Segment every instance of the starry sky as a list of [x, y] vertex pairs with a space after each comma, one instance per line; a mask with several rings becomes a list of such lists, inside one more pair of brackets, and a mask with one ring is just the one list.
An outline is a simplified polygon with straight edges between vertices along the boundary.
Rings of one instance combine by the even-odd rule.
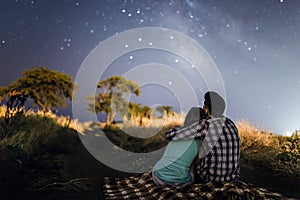
[[[7, 85], [18, 78], [26, 68], [42, 66], [64, 72], [75, 78], [82, 63], [92, 50], [107, 39], [115, 35], [131, 29], [147, 27], [157, 27], [171, 29], [184, 34], [193, 39], [203, 47], [216, 65], [222, 78], [226, 94], [227, 109], [226, 114], [235, 121], [244, 119], [255, 125], [279, 134], [286, 134], [300, 128], [300, 53], [300, 0], [213, 0], [209, 1], [201, 0], [91, 0], [0, 0], [0, 85]], [[203, 103], [202, 96], [206, 89], [202, 82], [192, 75], [192, 72], [183, 67], [188, 64], [172, 53], [156, 50], [146, 49], [123, 55], [116, 59], [106, 71], [103, 78], [113, 75], [123, 75], [134, 66], [153, 62], [176, 68], [180, 68], [182, 73], [189, 79], [199, 99], [199, 106]], [[142, 95], [134, 100], [151, 106], [155, 104], [171, 104], [178, 112], [178, 102], [172, 100], [168, 95], [172, 96], [171, 92], [166, 88], [155, 86], [149, 87], [142, 87]], [[71, 112], [70, 106], [65, 112]]]

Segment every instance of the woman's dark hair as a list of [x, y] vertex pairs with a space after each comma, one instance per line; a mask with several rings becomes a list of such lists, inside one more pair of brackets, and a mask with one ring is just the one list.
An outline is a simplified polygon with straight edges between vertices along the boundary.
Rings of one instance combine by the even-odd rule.
[[225, 102], [223, 98], [217, 93], [213, 91], [209, 91], [204, 94], [205, 104], [207, 107], [212, 116], [217, 117], [218, 117], [222, 116], [225, 110]]

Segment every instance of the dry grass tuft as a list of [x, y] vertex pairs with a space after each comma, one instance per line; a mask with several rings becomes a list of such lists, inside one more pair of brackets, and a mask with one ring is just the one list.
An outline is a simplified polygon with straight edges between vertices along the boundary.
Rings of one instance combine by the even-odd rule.
[[6, 106], [2, 105], [1, 107], [0, 105], [0, 117], [5, 117], [6, 109], [7, 111]]

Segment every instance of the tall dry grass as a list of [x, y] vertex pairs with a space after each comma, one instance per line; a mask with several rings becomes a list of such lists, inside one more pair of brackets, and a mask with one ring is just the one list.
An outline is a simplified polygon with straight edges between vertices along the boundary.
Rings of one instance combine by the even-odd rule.
[[262, 147], [271, 146], [275, 148], [279, 148], [279, 143], [278, 136], [273, 135], [270, 131], [263, 130], [262, 128], [256, 127], [243, 120], [236, 123], [239, 133], [241, 144], [241, 149], [242, 151], [253, 147], [258, 148], [258, 147]]
[[241, 143], [241, 147], [242, 155], [241, 159], [243, 167], [256, 169], [257, 170], [264, 170], [270, 172], [274, 175], [283, 176], [295, 177], [300, 175], [300, 137], [296, 133], [292, 136], [285, 136], [275, 135], [270, 132], [254, 126], [245, 121], [239, 121], [237, 125], [239, 132]]
[[[174, 114], [169, 116], [165, 116], [162, 118], [160, 118], [153, 116], [149, 119], [147, 118], [143, 119], [143, 123], [142, 127], [147, 128], [153, 128], [168, 127], [181, 126], [183, 123], [185, 115], [184, 113], [174, 113]], [[139, 126], [140, 125], [130, 120], [127, 121], [123, 121], [119, 126], [121, 128], [125, 127], [126, 128]]]
[[[51, 111], [44, 113], [43, 112], [39, 110], [39, 111], [28, 110], [25, 112], [25, 116], [35, 115], [44, 116], [55, 120], [57, 124], [63, 127], [74, 129], [76, 129], [76, 123], [77, 121], [69, 116], [62, 116], [57, 115]], [[7, 108], [5, 105], [1, 105], [3, 106], [0, 106], [0, 117], [5, 117], [5, 114], [7, 110]], [[10, 114], [15, 115], [16, 113], [16, 111], [14, 111]]]

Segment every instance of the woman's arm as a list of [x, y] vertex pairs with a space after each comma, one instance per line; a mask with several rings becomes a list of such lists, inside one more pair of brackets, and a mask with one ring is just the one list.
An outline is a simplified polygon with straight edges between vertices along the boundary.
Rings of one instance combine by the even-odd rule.
[[173, 141], [182, 140], [188, 140], [196, 138], [202, 138], [204, 137], [206, 133], [208, 128], [207, 117], [204, 113], [203, 109], [199, 107], [192, 107], [187, 114], [183, 127], [180, 129], [174, 129], [166, 134], [172, 137], [170, 138], [166, 137], [169, 139], [172, 139]]

